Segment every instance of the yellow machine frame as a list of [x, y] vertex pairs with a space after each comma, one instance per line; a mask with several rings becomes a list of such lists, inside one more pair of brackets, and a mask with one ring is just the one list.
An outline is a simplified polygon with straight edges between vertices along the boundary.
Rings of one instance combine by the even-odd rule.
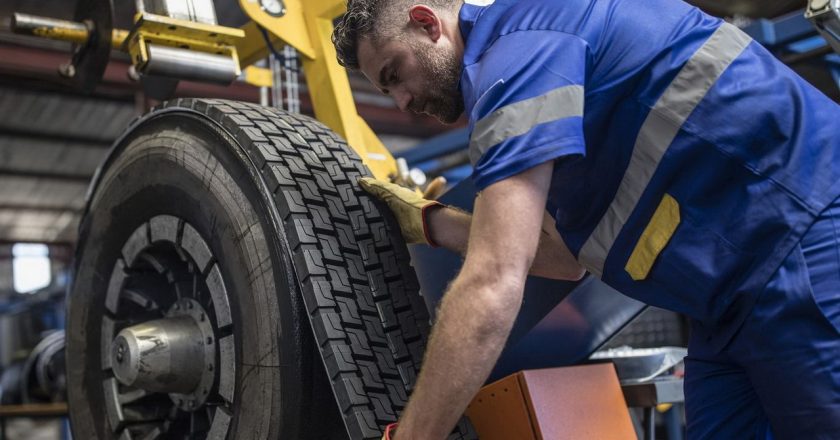
[[[346, 70], [338, 64], [331, 38], [334, 19], [346, 11], [346, 0], [284, 0], [285, 14], [278, 17], [270, 15], [263, 10], [258, 0], [239, 0], [240, 7], [251, 20], [240, 29], [173, 18], [142, 12], [137, 15], [132, 31], [113, 29], [111, 47], [124, 50], [131, 55], [132, 63], [140, 69], [150, 60], [147, 45], [151, 43], [233, 58], [238, 62], [236, 74], [244, 71], [246, 81], [257, 86], [271, 86], [271, 76], [267, 69], [251, 66], [267, 57], [271, 44], [288, 45], [295, 48], [300, 55], [316, 118], [344, 138], [378, 179], [399, 180], [400, 174], [397, 162], [358, 113], [352, 95]], [[15, 29], [15, 32], [83, 44], [90, 38], [91, 30], [86, 24], [26, 15], [27, 25]]]

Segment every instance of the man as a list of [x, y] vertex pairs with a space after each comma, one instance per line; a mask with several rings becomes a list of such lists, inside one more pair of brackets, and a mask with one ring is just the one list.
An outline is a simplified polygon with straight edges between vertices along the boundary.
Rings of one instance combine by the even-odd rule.
[[[840, 434], [840, 243], [840, 109], [738, 29], [677, 0], [495, 0], [427, 0], [349, 0], [348, 12], [336, 28], [334, 39], [341, 64], [361, 71], [404, 110], [433, 115], [443, 122], [453, 122], [465, 111], [469, 119], [473, 179], [480, 192], [471, 216], [420, 198], [410, 191], [382, 182], [363, 180], [363, 187], [389, 203], [408, 241], [436, 244], [466, 254], [463, 268], [442, 301], [417, 384], [396, 430], [396, 439], [443, 439], [492, 370], [517, 314], [527, 273], [564, 279], [579, 279], [583, 267], [628, 296], [690, 316], [693, 325], [686, 366], [686, 406], [689, 438], [838, 438]], [[540, 232], [546, 210], [555, 226]]]

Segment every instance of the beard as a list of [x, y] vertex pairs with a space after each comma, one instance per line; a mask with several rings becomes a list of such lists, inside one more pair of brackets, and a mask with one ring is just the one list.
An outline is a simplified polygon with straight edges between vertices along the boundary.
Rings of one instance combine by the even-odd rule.
[[423, 79], [424, 88], [427, 92], [417, 104], [426, 108], [412, 108], [411, 110], [417, 113], [426, 112], [445, 124], [455, 123], [464, 111], [464, 105], [463, 96], [459, 87], [462, 70], [462, 62], [453, 49], [449, 48], [442, 49], [423, 46], [414, 42], [412, 45], [422, 70], [421, 75]]

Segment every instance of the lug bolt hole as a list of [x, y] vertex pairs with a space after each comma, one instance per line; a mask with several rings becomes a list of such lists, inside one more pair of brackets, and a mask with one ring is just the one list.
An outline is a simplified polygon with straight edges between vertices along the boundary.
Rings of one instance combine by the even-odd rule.
[[121, 363], [123, 362], [125, 354], [126, 349], [124, 345], [121, 343], [122, 344], [118, 344], [116, 351], [116, 360]]

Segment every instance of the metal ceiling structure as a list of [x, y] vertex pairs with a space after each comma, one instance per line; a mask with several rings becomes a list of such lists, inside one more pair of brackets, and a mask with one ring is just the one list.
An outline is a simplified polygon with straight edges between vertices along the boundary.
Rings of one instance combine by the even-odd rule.
[[[3, 31], [8, 25], [8, 17], [15, 12], [71, 19], [74, 2], [63, 0], [6, 0], [0, 3], [0, 243], [35, 242], [73, 244], [88, 182], [110, 146], [129, 121], [153, 104], [143, 96], [138, 85], [127, 78], [128, 63], [116, 53], [102, 84], [92, 96], [81, 95], [66, 88], [56, 71], [57, 66], [69, 59], [69, 46], [58, 42], [48, 42], [12, 35]], [[428, 137], [448, 130], [430, 119], [399, 112], [390, 100], [382, 96], [360, 76], [350, 76], [361, 114], [378, 133], [419, 138]], [[804, 7], [806, 1], [735, 0], [694, 0], [695, 4], [719, 16], [772, 17]], [[178, 96], [206, 96], [258, 102], [259, 91], [241, 82], [228, 87], [183, 82], [178, 89]], [[246, 21], [236, 0], [216, 0], [216, 6], [221, 25], [238, 26]], [[122, 0], [116, 2], [117, 27], [130, 28], [134, 1]], [[302, 99], [302, 112], [312, 112], [304, 87]]]
[[110, 144], [134, 116], [134, 106], [115, 101], [2, 87], [0, 91], [0, 182], [0, 238], [11, 241], [70, 242], [74, 239], [78, 215], [89, 180]]

